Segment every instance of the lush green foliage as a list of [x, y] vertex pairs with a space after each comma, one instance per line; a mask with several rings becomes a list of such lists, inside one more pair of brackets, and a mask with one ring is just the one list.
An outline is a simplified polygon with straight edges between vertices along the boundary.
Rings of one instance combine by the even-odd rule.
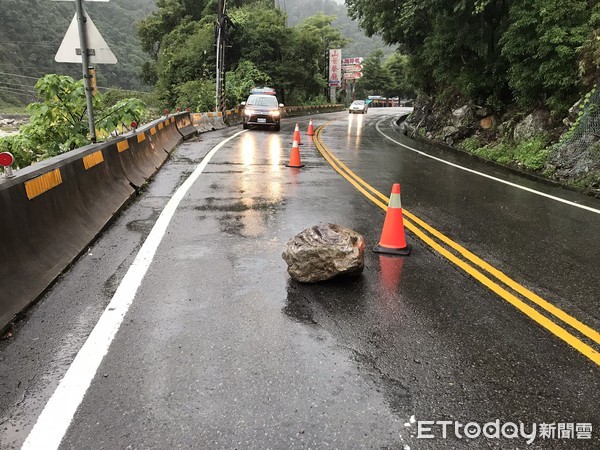
[[[554, 111], [563, 115], [578, 95], [577, 72], [577, 49], [583, 45], [585, 38], [590, 31], [587, 22], [589, 12], [586, 0], [522, 0], [513, 2], [509, 12], [509, 25], [499, 41], [508, 64], [508, 82], [517, 100], [523, 107], [533, 108], [543, 101]], [[534, 56], [533, 63], [530, 56]]]
[[230, 103], [229, 107], [238, 105], [247, 98], [248, 94], [253, 87], [270, 85], [272, 81], [271, 77], [265, 73], [260, 71], [250, 60], [243, 60], [238, 65], [235, 71], [231, 71], [227, 73], [226, 97]]
[[578, 68], [592, 78], [597, 77], [598, 66], [594, 56], [598, 54], [597, 30], [599, 21], [598, 0], [519, 0], [511, 2], [502, 0], [347, 0], [351, 15], [358, 19], [368, 34], [380, 34], [387, 44], [399, 44], [402, 51], [408, 55], [410, 75], [420, 90], [431, 96], [450, 99], [459, 96], [476, 104], [491, 106], [499, 113], [516, 101], [524, 108], [546, 106], [556, 114], [561, 114], [575, 101], [582, 90], [583, 80], [577, 76]]
[[[51, 74], [40, 79], [35, 86], [41, 101], [28, 105], [27, 110], [30, 115], [30, 122], [22, 127], [20, 134], [0, 139], [0, 151], [9, 151], [15, 156], [17, 167], [23, 167], [37, 161], [89, 144], [89, 131], [85, 95], [85, 89], [81, 80], [76, 82], [70, 77]], [[99, 93], [93, 100], [96, 117], [96, 133], [99, 138], [107, 137], [112, 133], [117, 133], [123, 130], [134, 120], [138, 122], [144, 118], [147, 111], [143, 102], [133, 98], [120, 100], [115, 103], [107, 104]]]
[[204, 112], [212, 110], [215, 104], [216, 88], [214, 81], [207, 79], [200, 79], [198, 80], [188, 81], [179, 86], [175, 90], [177, 95], [176, 106], [185, 109], [189, 108], [194, 112]]
[[[228, 14], [234, 24], [230, 29], [228, 40], [231, 44], [226, 53], [226, 92], [230, 107], [244, 100], [252, 86], [268, 84], [277, 89], [280, 100], [285, 103], [293, 104], [309, 102], [325, 92], [326, 50], [332, 46], [344, 46], [348, 41], [332, 24], [335, 18], [320, 13], [293, 27], [287, 26], [285, 13], [281, 10], [273, 8], [271, 0], [240, 0], [236, 2], [228, 2]], [[166, 105], [188, 107], [195, 109], [213, 109], [215, 96], [214, 81], [215, 66], [214, 37], [215, 2], [209, 1], [158, 0], [158, 10], [139, 24], [139, 31], [143, 47], [154, 60], [144, 68], [146, 79], [156, 85], [157, 95]]]
[[[34, 85], [37, 79], [48, 73], [60, 73], [77, 78], [81, 78], [81, 66], [76, 64], [63, 64], [54, 62], [54, 57], [75, 13], [74, 2], [54, 2], [50, 0], [0, 0], [0, 73], [0, 104], [23, 104], [35, 100], [35, 92]], [[85, 8], [119, 60], [116, 65], [100, 65], [98, 69], [99, 86], [106, 86], [140, 90], [144, 88], [138, 76], [142, 64], [147, 58], [140, 45], [135, 29], [132, 24], [149, 14], [154, 7], [154, 0], [113, 0], [108, 3], [86, 3]], [[27, 76], [34, 78], [19, 77], [11, 74]]]

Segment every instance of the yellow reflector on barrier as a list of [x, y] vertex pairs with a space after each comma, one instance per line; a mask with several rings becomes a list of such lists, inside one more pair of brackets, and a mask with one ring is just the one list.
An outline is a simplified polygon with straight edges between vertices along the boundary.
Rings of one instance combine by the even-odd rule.
[[137, 142], [140, 143], [144, 141], [145, 141], [146, 137], [145, 139], [145, 133], [142, 133], [137, 135]]
[[229, 110], [227, 110], [226, 113], [227, 116], [229, 116], [233, 113]]
[[29, 200], [30, 200], [59, 185], [62, 183], [62, 179], [60, 169], [56, 169], [52, 171], [35, 178], [26, 182], [25, 183], [25, 187], [27, 196]]
[[158, 129], [161, 130], [165, 127], [164, 126], [162, 122], [161, 121], [158, 125]]
[[208, 112], [207, 115], [210, 119], [211, 118], [214, 116], [212, 112]]
[[153, 126], [150, 130], [150, 134], [153, 135], [157, 134], [156, 133], [156, 128], [154, 127]]
[[118, 141], [117, 146], [118, 152], [120, 153], [124, 151], [129, 149], [129, 147], [128, 140]]
[[220, 112], [217, 112], [217, 117], [222, 117], [223, 113], [222, 115], [222, 112], [218, 111]]
[[83, 158], [83, 162], [85, 170], [89, 170], [91, 168], [103, 162], [104, 162], [102, 151], [100, 150], [84, 157]]

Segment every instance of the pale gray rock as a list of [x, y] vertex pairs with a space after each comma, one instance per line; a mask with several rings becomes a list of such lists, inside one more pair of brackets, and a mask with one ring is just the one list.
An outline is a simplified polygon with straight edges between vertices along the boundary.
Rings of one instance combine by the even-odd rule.
[[472, 125], [474, 121], [474, 115], [473, 108], [467, 104], [451, 112], [452, 113], [451, 121], [453, 126], [458, 128], [463, 127], [468, 127]]
[[514, 127], [514, 136], [515, 142], [532, 138], [539, 134], [543, 134], [552, 128], [552, 123], [550, 114], [547, 110], [539, 109], [530, 114]]
[[327, 280], [342, 274], [360, 274], [364, 267], [364, 238], [358, 233], [348, 228], [335, 224], [320, 224], [306, 229], [288, 241], [282, 255], [288, 266], [288, 273], [295, 281], [310, 283]]

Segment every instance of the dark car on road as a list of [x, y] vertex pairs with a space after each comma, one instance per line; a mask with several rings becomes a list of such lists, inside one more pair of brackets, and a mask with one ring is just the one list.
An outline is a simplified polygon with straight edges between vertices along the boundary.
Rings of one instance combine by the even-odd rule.
[[247, 129], [253, 126], [258, 126], [271, 127], [276, 131], [280, 131], [281, 108], [285, 105], [278, 103], [275, 91], [269, 88], [253, 89], [246, 102], [241, 103], [244, 107], [243, 120], [243, 128]]

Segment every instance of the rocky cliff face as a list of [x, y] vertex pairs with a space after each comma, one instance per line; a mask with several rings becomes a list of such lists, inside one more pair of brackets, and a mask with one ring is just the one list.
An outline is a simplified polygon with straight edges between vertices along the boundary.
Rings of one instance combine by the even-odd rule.
[[418, 98], [413, 112], [402, 125], [406, 135], [433, 140], [502, 164], [538, 174], [585, 190], [596, 195], [600, 195], [600, 94], [593, 92], [585, 99], [575, 104], [563, 120], [555, 120], [546, 109], [538, 109], [525, 114], [506, 114], [499, 116], [489, 108], [469, 104], [441, 105], [431, 98], [424, 96]]

